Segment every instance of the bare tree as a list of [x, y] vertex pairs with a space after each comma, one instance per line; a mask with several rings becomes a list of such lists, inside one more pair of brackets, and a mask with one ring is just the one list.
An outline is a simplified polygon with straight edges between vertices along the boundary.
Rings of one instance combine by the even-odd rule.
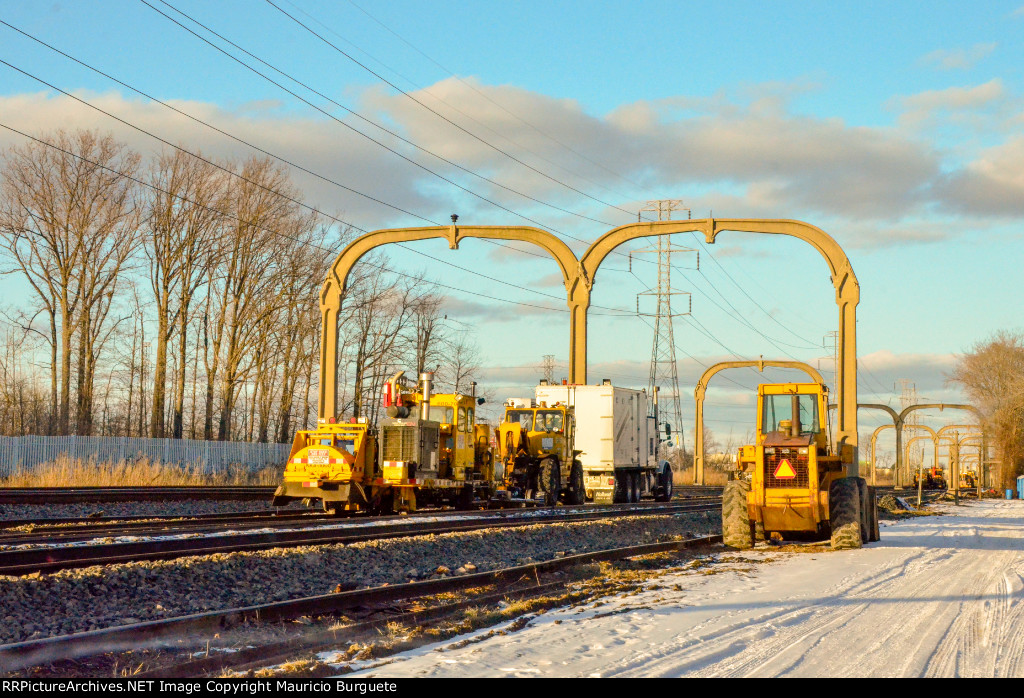
[[172, 436], [181, 439], [188, 327], [191, 319], [193, 299], [206, 278], [209, 265], [213, 263], [216, 251], [215, 238], [221, 218], [225, 195], [219, 171], [211, 165], [179, 150], [164, 152], [152, 164], [149, 176], [153, 189], [148, 201], [144, 248], [149, 261], [149, 279], [153, 294], [157, 319], [150, 432], [156, 438], [164, 437], [168, 346], [174, 333], [178, 334], [178, 368], [175, 379]]
[[950, 378], [963, 386], [972, 404], [983, 413], [985, 430], [992, 437], [1002, 454], [1002, 486], [1012, 489], [1016, 477], [1024, 471], [1024, 334], [999, 331], [987, 340], [974, 345], [970, 351], [962, 356]]
[[469, 393], [472, 381], [479, 379], [482, 367], [482, 361], [479, 348], [468, 327], [454, 334], [445, 342], [444, 360], [440, 363], [438, 381], [440, 385], [454, 393]]
[[111, 137], [91, 131], [61, 132], [4, 153], [0, 175], [0, 243], [31, 286], [50, 324], [51, 410], [57, 416], [56, 431], [68, 434], [71, 402], [71, 369], [75, 333], [79, 332], [78, 387], [78, 429], [91, 429], [92, 388], [99, 341], [123, 264], [134, 250], [138, 223], [134, 184], [131, 179], [141, 158]]

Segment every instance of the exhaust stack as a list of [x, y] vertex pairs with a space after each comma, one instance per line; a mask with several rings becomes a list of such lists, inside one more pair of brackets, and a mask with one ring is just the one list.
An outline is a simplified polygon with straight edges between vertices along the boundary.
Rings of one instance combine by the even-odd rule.
[[429, 410], [433, 376], [433, 372], [424, 372], [420, 374], [420, 380], [422, 384], [422, 391], [423, 397], [420, 405], [421, 409], [420, 416], [422, 420], [429, 420]]

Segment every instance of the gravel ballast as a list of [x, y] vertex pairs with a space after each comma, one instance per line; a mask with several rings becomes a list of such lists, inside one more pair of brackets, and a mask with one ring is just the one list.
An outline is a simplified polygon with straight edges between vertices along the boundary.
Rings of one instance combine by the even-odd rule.
[[713, 512], [653, 517], [622, 517], [615, 520], [543, 525], [423, 536], [340, 545], [311, 546], [185, 558], [169, 561], [143, 562], [62, 571], [51, 575], [0, 578], [0, 644], [207, 611], [239, 607], [335, 592], [339, 586], [346, 589], [399, 583], [438, 576], [438, 568], [447, 568], [450, 574], [484, 571], [591, 551], [714, 534], [720, 532], [720, 514]]

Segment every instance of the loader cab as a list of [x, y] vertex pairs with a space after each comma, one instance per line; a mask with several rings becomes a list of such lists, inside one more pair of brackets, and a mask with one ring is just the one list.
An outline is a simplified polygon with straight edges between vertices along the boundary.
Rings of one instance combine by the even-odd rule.
[[826, 387], [815, 383], [806, 384], [789, 383], [785, 384], [763, 384], [759, 386], [758, 397], [757, 446], [765, 445], [814, 447], [823, 452], [828, 448], [828, 436], [822, 421], [826, 411], [828, 395]]

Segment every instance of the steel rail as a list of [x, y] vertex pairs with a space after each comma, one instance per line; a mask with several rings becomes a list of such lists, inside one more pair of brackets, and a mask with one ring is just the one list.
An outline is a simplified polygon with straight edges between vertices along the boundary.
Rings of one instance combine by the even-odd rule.
[[92, 546], [44, 547], [0, 551], [0, 575], [18, 576], [92, 566], [143, 561], [167, 560], [190, 556], [259, 551], [274, 548], [332, 544], [347, 544], [375, 540], [496, 528], [513, 528], [539, 524], [570, 523], [627, 516], [652, 516], [720, 510], [720, 501], [708, 503], [686, 503], [592, 511], [580, 510], [565, 514], [515, 517], [505, 514], [472, 520], [417, 522], [359, 527], [358, 532], [351, 529], [327, 528], [293, 531], [277, 531], [224, 536], [133, 542], [110, 543]]
[[30, 487], [0, 488], [0, 504], [44, 504], [85, 503], [136, 501], [209, 499], [224, 500], [245, 500], [270, 498], [275, 490], [273, 486], [153, 486], [147, 487]]
[[[311, 509], [305, 513], [295, 512], [284, 513], [260, 512], [245, 515], [217, 514], [190, 518], [162, 517], [140, 521], [124, 521], [96, 524], [94, 519], [82, 519], [79, 526], [52, 526], [32, 524], [31, 531], [0, 532], [0, 545], [50, 544], [86, 541], [100, 536], [109, 537], [120, 535], [173, 535], [185, 533], [230, 531], [247, 528], [264, 528], [274, 526], [341, 524], [344, 520]], [[423, 516], [444, 517], [493, 517], [502, 516], [493, 510], [478, 510], [462, 511], [449, 510], [423, 510], [407, 516], [369, 517], [351, 517], [352, 521], [373, 521], [414, 520]], [[593, 510], [593, 505], [572, 505], [556, 509], [562, 512]], [[719, 501], [720, 497], [707, 495], [686, 498], [686, 502], [705, 501]], [[665, 506], [648, 502], [642, 502], [631, 507]], [[540, 507], [533, 511], [557, 510], [552, 507]], [[627, 505], [603, 505], [623, 507]]]
[[498, 583], [591, 562], [612, 560], [706, 546], [721, 542], [721, 536], [708, 536], [688, 540], [647, 544], [597, 551], [502, 569], [448, 578], [369, 588], [191, 615], [10, 644], [0, 646], [0, 671], [9, 672], [59, 660], [78, 659], [103, 653], [173, 645], [176, 640], [205, 631], [220, 631], [248, 621], [284, 620], [309, 615], [322, 616], [335, 614], [370, 603], [394, 602]]
[[236, 519], [240, 521], [261, 517], [272, 519], [314, 515], [328, 516], [319, 509], [288, 509], [275, 508], [256, 511], [182, 515], [147, 515], [137, 516], [133, 515], [90, 517], [13, 519], [0, 519], [0, 530], [24, 527], [32, 527], [33, 531], [49, 531], [58, 532], [79, 526], [83, 527], [87, 526], [92, 530], [101, 530], [104, 526], [135, 525], [154, 525], [160, 522], [212, 522]]

